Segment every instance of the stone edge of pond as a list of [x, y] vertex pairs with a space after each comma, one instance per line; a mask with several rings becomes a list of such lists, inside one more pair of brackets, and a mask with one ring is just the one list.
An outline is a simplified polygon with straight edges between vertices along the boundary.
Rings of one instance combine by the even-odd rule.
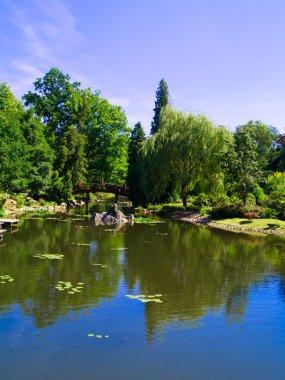
[[235, 226], [226, 224], [219, 223], [216, 221], [207, 217], [203, 216], [198, 213], [194, 211], [175, 211], [177, 212], [172, 212], [168, 214], [169, 218], [176, 221], [194, 224], [198, 225], [207, 226], [213, 228], [225, 230], [229, 230], [235, 232], [242, 232], [259, 234], [268, 235], [274, 235], [285, 236], [285, 230], [265, 230], [257, 228], [252, 228]]

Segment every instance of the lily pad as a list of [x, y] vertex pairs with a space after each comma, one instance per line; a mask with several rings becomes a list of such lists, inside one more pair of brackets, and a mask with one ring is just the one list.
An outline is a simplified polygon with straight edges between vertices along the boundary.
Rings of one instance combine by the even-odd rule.
[[43, 254], [37, 254], [33, 256], [36, 258], [42, 259], [55, 260], [62, 260], [64, 256], [63, 254], [52, 254], [47, 253]]

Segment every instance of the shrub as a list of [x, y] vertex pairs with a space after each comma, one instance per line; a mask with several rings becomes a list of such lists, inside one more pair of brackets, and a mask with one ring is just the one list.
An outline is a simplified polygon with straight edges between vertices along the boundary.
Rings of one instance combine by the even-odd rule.
[[249, 212], [244, 213], [244, 215], [243, 216], [248, 219], [259, 219], [260, 217], [260, 216], [259, 212], [256, 212], [253, 211]]
[[194, 211], [199, 212], [200, 208], [200, 207], [195, 205], [191, 203], [187, 205], [186, 210], [189, 211]]
[[254, 194], [250, 193], [248, 193], [246, 199], [246, 206], [255, 206], [256, 204], [256, 196], [255, 198]]
[[174, 203], [171, 203], [163, 205], [162, 210], [169, 212], [176, 211], [183, 211], [184, 209], [184, 208], [183, 204], [178, 203], [176, 204]]
[[271, 208], [270, 208], [266, 207], [268, 208], [263, 208], [263, 209], [260, 213], [260, 218], [266, 218], [273, 219], [277, 218], [278, 212], [275, 210]]
[[239, 207], [233, 206], [226, 206], [224, 207], [219, 207], [213, 208], [210, 214], [211, 217], [217, 220], [219, 219], [234, 218], [242, 217], [243, 216], [242, 212]]
[[254, 188], [252, 194], [255, 196], [256, 202], [259, 205], [263, 205], [265, 202], [267, 198], [267, 197], [262, 188], [257, 184]]
[[213, 208], [209, 206], [205, 206], [201, 208], [199, 212], [202, 216], [209, 216], [211, 213], [213, 209]]
[[0, 199], [0, 217], [4, 216], [5, 214], [2, 202]]
[[193, 204], [194, 202], [194, 205], [201, 207], [206, 206], [210, 206], [211, 204], [211, 202], [209, 196], [203, 193], [202, 193], [195, 197]]

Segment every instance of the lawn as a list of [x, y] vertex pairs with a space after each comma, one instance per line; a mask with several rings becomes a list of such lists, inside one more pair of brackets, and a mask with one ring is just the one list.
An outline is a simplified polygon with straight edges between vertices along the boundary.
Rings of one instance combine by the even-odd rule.
[[253, 229], [268, 230], [285, 230], [285, 221], [283, 221], [276, 219], [251, 219], [251, 220], [243, 218], [234, 218], [230, 219], [225, 219], [216, 221], [216, 224], [221, 224], [239, 227], [244, 227]]

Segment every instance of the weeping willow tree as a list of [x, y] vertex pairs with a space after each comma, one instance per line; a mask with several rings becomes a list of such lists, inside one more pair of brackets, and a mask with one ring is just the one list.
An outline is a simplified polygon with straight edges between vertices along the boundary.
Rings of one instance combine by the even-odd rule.
[[159, 202], [164, 198], [171, 195], [178, 194], [182, 200], [185, 208], [187, 205], [187, 197], [196, 191], [208, 193], [212, 194], [221, 191], [223, 187], [223, 176], [221, 168], [221, 158], [224, 154], [226, 150], [226, 142], [229, 137], [229, 132], [221, 127], [215, 127], [212, 122], [202, 115], [189, 114], [177, 111], [169, 107], [162, 109], [160, 116], [160, 129], [154, 136], [150, 137], [141, 150], [141, 173], [143, 173], [141, 180], [142, 186], [149, 202]]

